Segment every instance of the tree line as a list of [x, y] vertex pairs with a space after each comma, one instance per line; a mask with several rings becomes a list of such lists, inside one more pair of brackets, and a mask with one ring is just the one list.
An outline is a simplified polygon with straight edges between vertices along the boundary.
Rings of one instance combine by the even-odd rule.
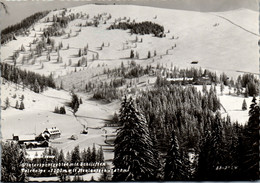
[[14, 37], [20, 35], [24, 32], [32, 25], [39, 20], [44, 17], [50, 12], [48, 11], [42, 11], [44, 12], [39, 12], [32, 15], [22, 20], [21, 22], [14, 25], [9, 26], [1, 31], [1, 44], [4, 44], [17, 38]]
[[259, 80], [252, 74], [248, 74], [246, 73], [241, 76], [240, 74], [237, 79], [236, 86], [237, 90], [241, 90], [241, 87], [245, 88], [245, 89], [244, 93], [245, 97], [252, 96], [257, 96], [259, 93]]
[[[111, 78], [110, 82], [88, 82], [85, 86], [85, 91], [88, 92], [94, 91], [96, 94], [94, 98], [99, 99], [106, 99], [107, 95], [112, 95], [113, 97], [110, 96], [108, 101], [121, 98], [123, 95], [117, 96], [115, 95], [119, 94], [118, 87], [124, 86], [126, 83], [126, 88], [131, 87], [138, 83], [139, 77], [146, 75], [153, 76], [157, 76], [156, 81], [154, 86], [159, 88], [164, 87], [170, 85], [184, 85], [184, 86], [192, 84], [193, 85], [209, 85], [213, 84], [215, 85], [220, 84], [221, 92], [223, 92], [225, 84], [229, 89], [230, 96], [232, 87], [234, 88], [234, 94], [240, 96], [243, 94], [245, 97], [252, 96], [256, 96], [258, 92], [259, 80], [252, 74], [244, 74], [240, 76], [234, 82], [233, 78], [229, 78], [225, 73], [218, 75], [216, 73], [206, 69], [196, 68], [190, 67], [192, 68], [181, 69], [173, 66], [169, 69], [164, 68], [163, 66], [158, 64], [155, 68], [150, 65], [148, 65], [145, 67], [138, 65], [135, 61], [131, 61], [126, 65], [122, 62], [120, 67], [112, 69], [104, 69], [103, 74], [107, 75], [107, 78]], [[136, 79], [137, 83], [135, 83], [131, 80]]]
[[103, 74], [106, 74], [108, 78], [113, 77], [121, 77], [125, 79], [129, 79], [136, 78], [146, 75], [154, 71], [151, 65], [146, 65], [148, 66], [144, 67], [138, 64], [134, 61], [132, 61], [127, 64], [129, 65], [126, 65], [122, 62], [120, 67], [112, 69], [105, 69], [103, 70]]
[[43, 75], [38, 74], [34, 72], [22, 70], [12, 65], [10, 65], [6, 63], [0, 63], [1, 69], [1, 77], [9, 81], [11, 81], [17, 84], [22, 84], [23, 88], [25, 87], [29, 87], [28, 88], [36, 93], [43, 92], [47, 87], [56, 88], [55, 85], [55, 83], [51, 74], [49, 75], [51, 76], [47, 77]]

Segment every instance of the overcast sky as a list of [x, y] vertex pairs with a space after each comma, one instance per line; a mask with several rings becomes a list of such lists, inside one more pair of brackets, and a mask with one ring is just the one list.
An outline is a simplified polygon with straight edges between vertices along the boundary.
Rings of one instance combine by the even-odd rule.
[[258, 0], [62, 0], [5, 0], [1, 0], [5, 2], [8, 7], [9, 14], [4, 14], [1, 8], [0, 17], [1, 29], [5, 28], [10, 25], [17, 23], [23, 19], [37, 12], [45, 10], [50, 10], [57, 9], [65, 7], [69, 7], [78, 6], [91, 3], [122, 4], [133, 4], [138, 5], [159, 7], [164, 8], [179, 9], [197, 11], [224, 11], [236, 9], [241, 8], [245, 8], [253, 10], [258, 11]]

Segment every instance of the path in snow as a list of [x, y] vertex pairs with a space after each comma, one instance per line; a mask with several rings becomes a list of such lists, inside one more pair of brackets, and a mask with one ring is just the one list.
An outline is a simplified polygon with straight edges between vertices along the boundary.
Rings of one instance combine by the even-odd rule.
[[218, 15], [214, 14], [214, 15], [223, 19], [238, 27], [239, 28], [244, 30], [245, 31], [258, 37], [260, 37], [260, 35], [249, 30], [235, 23], [229, 19], [227, 19], [227, 18], [220, 15]]

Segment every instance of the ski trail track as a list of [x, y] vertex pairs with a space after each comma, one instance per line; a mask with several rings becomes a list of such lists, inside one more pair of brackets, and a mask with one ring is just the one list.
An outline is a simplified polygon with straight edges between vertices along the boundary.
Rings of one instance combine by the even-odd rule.
[[260, 35], [249, 30], [239, 25], [227, 18], [223, 16], [215, 14], [212, 14], [218, 17], [227, 21], [237, 27], [249, 33], [258, 37], [260, 37]]

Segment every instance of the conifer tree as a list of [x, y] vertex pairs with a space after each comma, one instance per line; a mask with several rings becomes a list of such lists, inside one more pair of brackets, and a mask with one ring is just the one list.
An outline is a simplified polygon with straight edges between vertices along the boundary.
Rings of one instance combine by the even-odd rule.
[[62, 149], [61, 149], [59, 154], [58, 157], [58, 163], [64, 163], [65, 161], [65, 159], [64, 154]]
[[244, 98], [242, 105], [242, 110], [247, 110], [247, 105], [245, 100]]
[[205, 93], [207, 92], [207, 88], [206, 84], [203, 84], [202, 92]]
[[139, 59], [139, 54], [136, 50], [136, 59]]
[[126, 169], [126, 172], [115, 172], [113, 175], [113, 181], [143, 181], [156, 180], [157, 172], [156, 174], [157, 166], [157, 162], [155, 158], [155, 153], [151, 137], [150, 136], [147, 123], [145, 119], [141, 113], [135, 109], [135, 106], [131, 97], [128, 102], [125, 96], [125, 98], [121, 105], [120, 114], [120, 121], [123, 125], [119, 130], [115, 142], [115, 157], [113, 161], [115, 168]]
[[88, 147], [87, 151], [86, 160], [87, 162], [91, 162], [91, 155], [92, 155], [90, 147]]
[[80, 104], [83, 104], [82, 99], [81, 97], [80, 100]]
[[20, 104], [19, 110], [20, 108], [20, 110], [24, 110], [25, 109], [24, 106], [23, 100]]
[[71, 161], [71, 156], [69, 150], [66, 155], [66, 162], [70, 163]]
[[239, 96], [241, 93], [241, 84], [242, 83], [238, 82], [236, 84], [236, 94]]
[[250, 106], [249, 116], [249, 120], [247, 125], [245, 129], [245, 141], [246, 151], [245, 158], [242, 165], [242, 172], [244, 176], [245, 180], [258, 180], [259, 178], [259, 164], [260, 160], [259, 155], [259, 118], [260, 112], [259, 105], [257, 105], [255, 96], [254, 98], [253, 96], [252, 104]]
[[132, 49], [130, 52], [130, 58], [134, 58], [134, 51]]
[[196, 175], [196, 180], [202, 181], [207, 180], [209, 180], [212, 174], [213, 169], [212, 166], [211, 158], [214, 158], [214, 154], [212, 154], [212, 141], [211, 137], [212, 135], [210, 131], [208, 130], [206, 130], [205, 136], [201, 141], [200, 151], [199, 155], [198, 164]]
[[17, 100], [16, 102], [15, 109], [19, 109], [19, 105]]
[[83, 162], [87, 162], [87, 152], [85, 148], [84, 148], [83, 152], [81, 154], [81, 159]]
[[36, 79], [34, 83], [33, 90], [35, 93], [39, 93], [40, 91], [40, 87], [38, 82], [37, 79]]
[[246, 85], [244, 96], [247, 98], [249, 96], [249, 92], [248, 85]]
[[79, 146], [76, 146], [72, 152], [71, 155], [71, 163], [79, 163], [81, 160], [79, 148]]
[[148, 55], [147, 58], [151, 58], [151, 53], [152, 52], [148, 51]]
[[75, 116], [75, 114], [78, 110], [80, 103], [78, 97], [75, 93], [72, 93], [72, 98], [70, 104], [69, 102], [69, 107], [71, 107], [73, 113]]
[[97, 160], [97, 155], [95, 145], [94, 143], [93, 146], [91, 156], [91, 162], [96, 162]]
[[3, 108], [8, 109], [6, 108], [10, 107], [10, 102], [8, 96], [5, 101], [5, 107]]
[[54, 113], [59, 113], [59, 110], [57, 106], [56, 106], [54, 110]]
[[208, 123], [208, 125], [204, 130], [204, 137], [201, 141], [198, 163], [197, 179], [201, 181], [212, 180], [219, 180], [220, 177], [218, 177], [216, 171], [217, 165], [221, 164], [222, 156], [223, 152], [223, 129], [221, 117], [220, 112], [217, 112], [215, 116], [212, 120], [210, 126]]
[[103, 150], [102, 146], [101, 146], [98, 151], [97, 154], [97, 162], [104, 162], [104, 157]]
[[60, 89], [64, 89], [63, 86], [63, 82], [61, 81], [60, 85]]
[[157, 54], [155, 49], [154, 52], [154, 56], [158, 55]]
[[164, 180], [169, 181], [182, 181], [186, 179], [187, 179], [187, 172], [186, 168], [185, 163], [182, 156], [180, 152], [178, 141], [174, 130], [172, 133], [172, 138], [171, 147], [167, 154], [166, 163], [164, 170], [165, 172], [164, 176]]
[[48, 62], [49, 61], [51, 60], [50, 54], [47, 54], [46, 58]]
[[223, 95], [224, 87], [224, 85], [221, 81], [220, 87], [221, 95]]
[[25, 50], [25, 48], [23, 44], [22, 43], [21, 50], [23, 53]]

